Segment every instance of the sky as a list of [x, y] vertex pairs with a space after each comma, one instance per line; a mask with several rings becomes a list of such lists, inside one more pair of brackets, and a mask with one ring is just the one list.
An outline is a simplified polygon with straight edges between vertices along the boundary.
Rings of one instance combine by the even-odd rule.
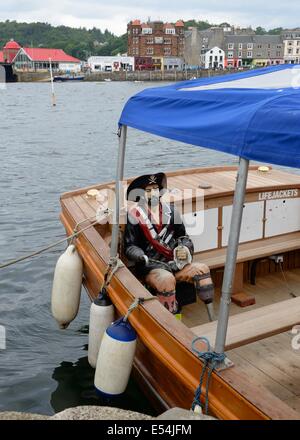
[[129, 21], [136, 18], [146, 21], [150, 16], [151, 20], [175, 21], [179, 19], [187, 20], [193, 18], [199, 20], [206, 20], [212, 23], [228, 22], [236, 26], [251, 26], [255, 28], [261, 26], [267, 29], [278, 27], [300, 27], [300, 0], [269, 0], [265, 1], [259, 0], [168, 0], [45, 0], [0, 0], [0, 21], [11, 20], [30, 22], [36, 21], [47, 22], [54, 25], [65, 25], [73, 27], [79, 27], [108, 29], [118, 35], [126, 33], [126, 26]]

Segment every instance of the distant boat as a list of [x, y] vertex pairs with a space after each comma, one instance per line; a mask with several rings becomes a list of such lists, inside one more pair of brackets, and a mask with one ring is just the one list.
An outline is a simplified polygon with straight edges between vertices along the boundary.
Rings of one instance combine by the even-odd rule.
[[56, 75], [58, 76], [54, 76], [53, 81], [56, 82], [76, 81], [83, 81], [85, 77], [84, 75]]

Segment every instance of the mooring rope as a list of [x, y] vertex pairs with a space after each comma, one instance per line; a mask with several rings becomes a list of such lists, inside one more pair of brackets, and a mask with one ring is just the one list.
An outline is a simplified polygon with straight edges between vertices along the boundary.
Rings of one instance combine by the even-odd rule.
[[76, 230], [80, 224], [81, 224], [87, 221], [90, 221], [90, 219], [85, 219], [85, 220], [81, 222], [76, 225], [73, 234], [58, 241], [48, 245], [45, 247], [39, 250], [26, 255], [19, 258], [14, 259], [0, 265], [0, 269], [3, 269], [10, 266], [26, 260], [38, 255], [59, 245], [67, 241], [71, 240], [71, 241], [80, 234], [87, 230], [88, 229], [94, 226], [99, 222], [95, 221], [91, 223], [91, 224], [84, 228], [79, 231]]
[[279, 266], [285, 283], [287, 287], [287, 288], [289, 291], [290, 296], [294, 297], [292, 298], [296, 298], [298, 297], [293, 291], [293, 290], [288, 282], [288, 281], [284, 272], [283, 266], [282, 262], [279, 262]]
[[[204, 363], [201, 374], [200, 379], [199, 386], [197, 387], [192, 405], [193, 412], [197, 406], [203, 409], [205, 414], [208, 415], [209, 403], [209, 389], [211, 378], [212, 373], [216, 367], [217, 363], [221, 363], [225, 360], [226, 356], [224, 353], [217, 353], [211, 350], [210, 342], [207, 338], [203, 337], [199, 337], [194, 339], [192, 343], [192, 349]], [[200, 351], [195, 348], [195, 344], [200, 341], [203, 342], [207, 345], [207, 351]], [[205, 388], [204, 405], [201, 401], [202, 393], [202, 386], [204, 381], [205, 373], [207, 373], [207, 376]]]
[[139, 306], [145, 303], [153, 300], [157, 300], [157, 297], [153, 296], [154, 297], [143, 298], [145, 297], [136, 298], [129, 307], [126, 314], [123, 319], [124, 323], [125, 322], [127, 321], [130, 314]]

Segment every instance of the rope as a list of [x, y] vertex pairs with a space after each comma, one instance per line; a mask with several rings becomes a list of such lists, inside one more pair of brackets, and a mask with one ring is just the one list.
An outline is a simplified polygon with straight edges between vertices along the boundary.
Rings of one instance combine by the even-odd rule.
[[143, 304], [146, 302], [154, 300], [157, 300], [157, 297], [153, 296], [154, 297], [144, 298], [145, 297], [136, 298], [133, 302], [129, 307], [127, 312], [123, 319], [124, 323], [125, 322], [127, 321], [129, 316], [138, 306]]
[[[209, 389], [211, 378], [212, 373], [218, 363], [224, 362], [226, 355], [223, 353], [217, 353], [211, 350], [210, 343], [207, 338], [203, 337], [199, 337], [194, 339], [192, 343], [192, 349], [197, 355], [204, 363], [201, 374], [200, 379], [199, 386], [197, 387], [192, 405], [193, 412], [197, 406], [203, 409], [205, 414], [208, 415], [209, 401]], [[207, 351], [200, 351], [195, 348], [195, 344], [199, 341], [204, 342], [207, 347]], [[206, 372], [207, 374], [205, 388], [204, 405], [201, 401], [202, 393], [202, 387], [204, 380]]]
[[285, 275], [282, 263], [280, 260], [279, 265], [280, 269], [284, 280], [289, 291], [290, 296], [295, 297], [293, 298], [297, 298], [297, 296], [293, 291], [293, 290], [290, 286]]
[[[86, 230], [94, 226], [98, 223], [98, 221], [94, 221], [89, 225], [81, 230], [76, 232], [73, 232], [73, 234], [49, 245], [39, 250], [29, 254], [13, 260], [11, 260], [7, 262], [0, 265], [0, 269], [2, 269], [18, 263], [21, 262], [38, 255], [63, 243], [66, 241], [71, 240], [71, 244], [73, 239]], [[78, 223], [78, 225], [87, 221], [90, 221], [90, 219], [87, 219], [82, 222]], [[78, 227], [77, 224], [75, 228]]]
[[105, 273], [103, 283], [101, 287], [100, 292], [102, 292], [106, 290], [110, 283], [112, 278], [114, 275], [118, 270], [120, 268], [124, 267], [124, 265], [117, 254], [117, 256], [115, 257], [111, 257]]

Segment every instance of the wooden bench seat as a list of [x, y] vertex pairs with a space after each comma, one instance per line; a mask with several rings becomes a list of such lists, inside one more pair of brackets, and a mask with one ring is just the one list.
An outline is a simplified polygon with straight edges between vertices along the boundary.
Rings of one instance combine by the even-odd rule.
[[[234, 315], [229, 318], [229, 322], [225, 349], [228, 350], [260, 340], [292, 329], [295, 325], [300, 324], [300, 297], [297, 297], [253, 310]], [[207, 337], [213, 346], [215, 340], [217, 325], [217, 321], [190, 328], [198, 336]]]
[[[287, 234], [283, 236], [277, 236], [256, 241], [240, 244], [237, 259], [237, 263], [248, 261], [290, 251], [300, 249], [300, 232], [296, 232]], [[200, 261], [208, 265], [212, 269], [223, 267], [225, 265], [227, 248], [213, 250], [202, 252], [194, 255], [194, 261]]]

